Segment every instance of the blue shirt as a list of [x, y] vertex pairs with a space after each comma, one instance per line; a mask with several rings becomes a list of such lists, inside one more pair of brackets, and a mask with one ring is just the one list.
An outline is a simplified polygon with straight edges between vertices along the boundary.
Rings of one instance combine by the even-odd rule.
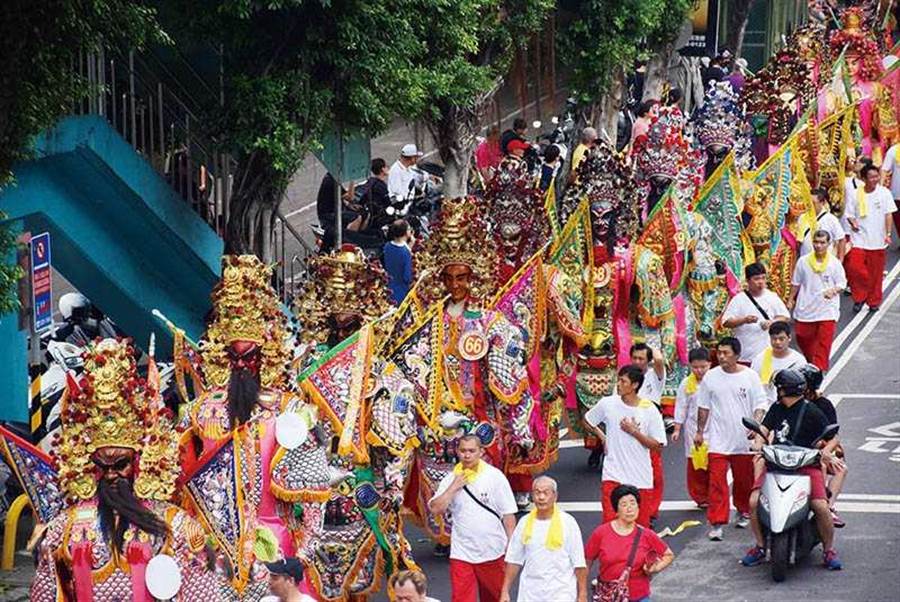
[[383, 248], [383, 257], [384, 267], [389, 277], [389, 285], [391, 296], [395, 303], [400, 304], [405, 298], [408, 293], [412, 283], [412, 255], [406, 244], [399, 245], [392, 242], [386, 242]]

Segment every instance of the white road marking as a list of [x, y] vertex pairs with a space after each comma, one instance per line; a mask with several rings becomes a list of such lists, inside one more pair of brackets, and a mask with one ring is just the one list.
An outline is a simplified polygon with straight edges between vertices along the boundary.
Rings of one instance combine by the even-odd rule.
[[840, 500], [847, 501], [861, 501], [884, 502], [896, 502], [900, 503], [900, 495], [888, 494], [850, 494], [840, 493]]
[[[833, 341], [830, 354], [829, 359], [834, 358], [841, 349], [844, 341], [854, 332], [857, 327], [865, 318], [868, 313], [865, 309], [856, 314], [852, 320], [845, 326]], [[891, 271], [883, 281], [883, 291], [886, 291], [890, 285], [900, 274], [900, 262], [899, 260]]]
[[[897, 498], [900, 502], [900, 496], [870, 496], [847, 494], [842, 494], [840, 499], [837, 503], [837, 510], [844, 513], [900, 514], [900, 503], [874, 502], [849, 501], [856, 497], [887, 498]], [[597, 501], [580, 501], [576, 502], [558, 502], [559, 509], [572, 513], [600, 513], [602, 509], [601, 503]], [[705, 513], [704, 509], [699, 508], [693, 501], [663, 501], [660, 507], [660, 511], [695, 511], [699, 513]]]
[[896, 286], [872, 318], [866, 324], [860, 332], [852, 340], [836, 363], [828, 372], [821, 387], [821, 390], [827, 390], [827, 386], [832, 382], [849, 361], [858, 349], [882, 319], [900, 295], [900, 286]]
[[571, 439], [561, 440], [559, 443], [559, 448], [563, 449], [577, 447], [582, 447], [585, 441], [581, 438], [577, 439]]
[[842, 394], [836, 394], [835, 397], [839, 397], [844, 398], [849, 397], [853, 398], [882, 400], [886, 399], [891, 400], [896, 399], [900, 399], [900, 394], [870, 394], [848, 393], [844, 393]]

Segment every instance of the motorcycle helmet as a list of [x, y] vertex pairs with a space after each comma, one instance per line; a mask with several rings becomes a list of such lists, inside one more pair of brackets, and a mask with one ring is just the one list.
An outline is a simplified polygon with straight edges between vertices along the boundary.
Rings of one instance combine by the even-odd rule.
[[773, 380], [773, 384], [777, 389], [779, 397], [796, 397], [803, 396], [807, 387], [807, 382], [802, 373], [798, 370], [787, 368], [776, 373]]
[[78, 310], [82, 310], [78, 312], [84, 316], [88, 314], [91, 303], [84, 295], [76, 292], [71, 292], [63, 295], [59, 298], [58, 305], [59, 310], [64, 320], [69, 320]]
[[805, 378], [808, 391], [814, 392], [819, 390], [824, 379], [823, 373], [819, 367], [814, 364], [808, 363], [798, 369], [799, 371]]

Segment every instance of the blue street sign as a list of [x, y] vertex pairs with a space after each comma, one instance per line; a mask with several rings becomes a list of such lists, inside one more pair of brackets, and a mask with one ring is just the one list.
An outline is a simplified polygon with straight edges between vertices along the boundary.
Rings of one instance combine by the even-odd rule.
[[52, 326], [52, 297], [51, 274], [51, 247], [49, 231], [31, 238], [31, 265], [34, 330], [38, 332]]

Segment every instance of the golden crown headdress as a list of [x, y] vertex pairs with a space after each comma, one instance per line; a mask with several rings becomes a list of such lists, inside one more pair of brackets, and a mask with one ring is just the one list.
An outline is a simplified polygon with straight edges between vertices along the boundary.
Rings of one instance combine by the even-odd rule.
[[286, 366], [292, 356], [290, 336], [291, 332], [275, 291], [271, 286], [272, 268], [266, 265], [255, 255], [224, 255], [222, 259], [222, 276], [212, 293], [212, 313], [206, 332], [200, 344], [204, 375], [208, 386], [221, 387], [227, 384], [230, 374], [230, 367], [227, 355], [227, 346], [236, 341], [246, 341], [255, 343], [261, 347], [262, 364], [260, 369], [261, 383], [263, 387], [271, 388], [283, 385], [287, 378]]
[[350, 245], [343, 245], [341, 249], [328, 255], [311, 257], [307, 264], [309, 277], [302, 292], [295, 301], [294, 312], [300, 324], [302, 340], [307, 343], [322, 344], [327, 341], [331, 325], [328, 319], [339, 314], [352, 314], [360, 317], [363, 324], [378, 319], [390, 310], [392, 306], [387, 287], [388, 276], [380, 264], [367, 258], [360, 248]]
[[127, 340], [104, 339], [98, 343], [89, 344], [84, 354], [84, 373], [81, 385], [70, 384], [61, 410], [62, 430], [55, 449], [62, 489], [69, 500], [89, 499], [95, 495], [97, 483], [91, 456], [96, 450], [107, 447], [131, 448], [140, 456], [134, 492], [143, 499], [169, 500], [173, 496], [179, 471], [177, 459], [177, 434], [172, 423], [172, 414], [158, 399], [158, 394], [137, 372], [133, 348]]
[[418, 289], [420, 296], [427, 301], [442, 297], [444, 292], [441, 276], [443, 269], [450, 265], [465, 265], [471, 268], [473, 275], [471, 295], [484, 302], [496, 289], [498, 252], [496, 244], [491, 235], [483, 204], [472, 197], [454, 199], [444, 199], [440, 213], [430, 236], [415, 254], [417, 273], [425, 275]]

